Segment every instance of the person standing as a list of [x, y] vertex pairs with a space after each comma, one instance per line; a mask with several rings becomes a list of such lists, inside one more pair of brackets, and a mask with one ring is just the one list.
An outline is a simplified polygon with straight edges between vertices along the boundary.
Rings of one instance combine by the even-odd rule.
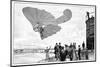
[[60, 53], [60, 61], [65, 61], [66, 59], [66, 54], [63, 46]]
[[84, 51], [85, 48], [85, 44], [83, 40], [82, 47]]
[[58, 53], [59, 51], [59, 59], [61, 59], [61, 54], [60, 56], [62, 48], [60, 41], [58, 47], [59, 48]]
[[80, 61], [81, 59], [81, 49], [79, 44], [78, 49], [78, 57]]
[[46, 59], [49, 59], [49, 52], [50, 48], [46, 47], [45, 51], [46, 55]]
[[65, 53], [67, 57], [68, 54], [68, 45], [65, 44]]
[[74, 60], [73, 59], [73, 50], [71, 46], [69, 56], [70, 57], [70, 61]]
[[90, 59], [88, 57], [88, 50], [86, 48], [85, 55], [86, 60]]
[[56, 60], [58, 60], [58, 54], [59, 48], [57, 42], [54, 48], [54, 52]]

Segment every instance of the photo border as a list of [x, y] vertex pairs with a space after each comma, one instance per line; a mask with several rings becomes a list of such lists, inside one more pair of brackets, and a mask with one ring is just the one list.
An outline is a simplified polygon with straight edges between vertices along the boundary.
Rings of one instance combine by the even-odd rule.
[[[97, 54], [96, 56], [97, 51], [96, 46], [97, 48], [96, 39], [96, 34], [97, 36], [96, 29], [96, 23], [97, 17], [96, 19], [97, 15], [97, 12], [96, 5], [92, 5], [82, 4], [77, 4], [65, 3], [61, 3], [49, 2], [45, 2], [35, 1], [31, 1], [17, 0], [10, 0], [10, 66], [13, 67], [26, 66], [30, 66], [43, 65], [47, 65], [60, 64], [64, 64], [75, 63], [79, 63], [92, 62], [96, 62], [97, 58], [96, 60]], [[23, 65], [17, 65], [13, 66], [12, 63], [12, 22], [13, 24], [12, 19], [12, 3], [13, 1], [20, 2], [26, 2], [39, 3], [53, 4], [67, 5], [71, 5], [84, 6], [94, 6], [95, 8], [95, 15], [94, 28], [94, 44], [95, 48], [94, 46], [95, 56], [95, 60], [93, 61], [87, 60], [89, 61], [84, 60], [86, 61], [81, 60], [83, 61], [76, 61], [70, 62], [66, 62], [60, 63], [62, 62], [56, 63], [49, 63], [41, 64], [43, 63], [39, 64], [35, 64]]]

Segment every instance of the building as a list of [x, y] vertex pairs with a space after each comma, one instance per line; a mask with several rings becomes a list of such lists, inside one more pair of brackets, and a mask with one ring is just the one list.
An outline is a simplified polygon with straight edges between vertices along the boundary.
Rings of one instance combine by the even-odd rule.
[[90, 14], [91, 13], [87, 12], [87, 16], [86, 25], [86, 46], [88, 50], [93, 50], [94, 48], [94, 36], [95, 32], [94, 31], [94, 27], [95, 17], [91, 16], [93, 17], [90, 17]]

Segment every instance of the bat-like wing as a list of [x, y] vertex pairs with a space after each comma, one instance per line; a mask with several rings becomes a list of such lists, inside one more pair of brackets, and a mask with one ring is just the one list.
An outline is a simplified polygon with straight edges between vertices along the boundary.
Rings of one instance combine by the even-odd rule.
[[23, 13], [25, 17], [29, 20], [33, 27], [37, 24], [42, 25], [55, 24], [52, 22], [55, 22], [55, 17], [50, 13], [44, 10], [41, 10], [36, 8], [28, 7], [24, 7], [22, 10]]
[[67, 9], [66, 8], [63, 12], [63, 15], [57, 18], [56, 21], [57, 24], [60, 24], [70, 20], [72, 18], [72, 14], [71, 10]]

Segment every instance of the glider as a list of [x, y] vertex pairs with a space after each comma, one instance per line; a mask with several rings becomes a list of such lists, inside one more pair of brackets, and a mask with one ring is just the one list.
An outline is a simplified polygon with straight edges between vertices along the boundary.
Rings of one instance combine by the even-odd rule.
[[35, 32], [39, 32], [40, 34], [41, 39], [44, 39], [54, 34], [56, 34], [56, 32], [60, 31], [61, 27], [57, 25], [63, 23], [71, 19], [72, 15], [72, 14], [71, 10], [67, 9], [66, 8], [63, 12], [63, 15], [57, 18], [56, 18], [50, 13], [44, 10], [41, 10], [37, 8], [28, 7], [24, 7], [22, 10], [22, 11], [24, 15], [32, 25], [33, 29]]

